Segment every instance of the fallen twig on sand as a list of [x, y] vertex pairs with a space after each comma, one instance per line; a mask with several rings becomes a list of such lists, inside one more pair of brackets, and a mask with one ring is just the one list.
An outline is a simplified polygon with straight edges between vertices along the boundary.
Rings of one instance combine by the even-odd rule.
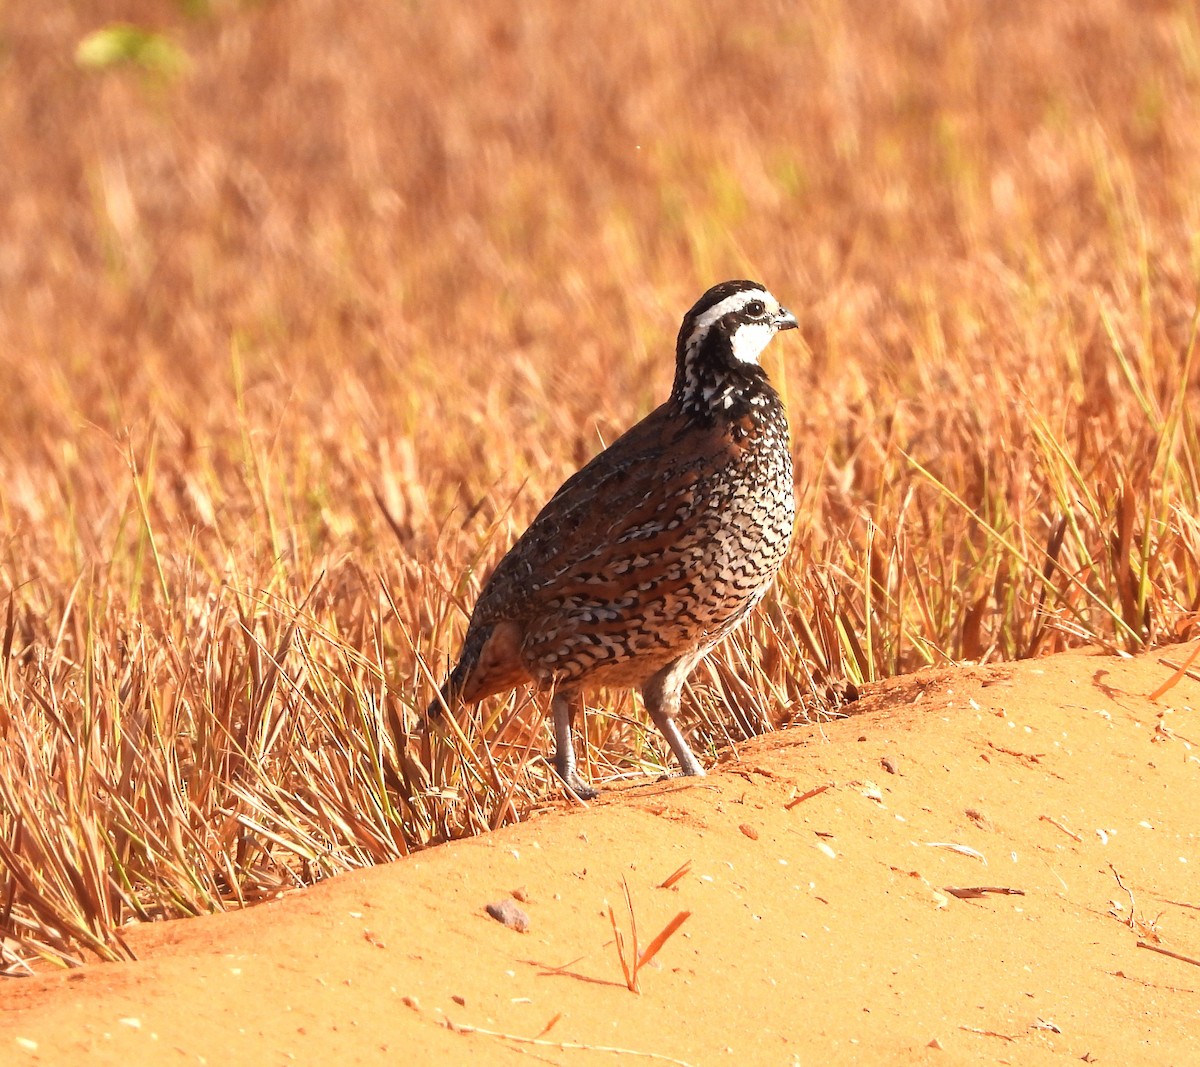
[[1171, 905], [1194, 910], [1200, 910], [1200, 904], [1193, 903], [1171, 899], [1172, 898], [1159, 897], [1158, 899]]
[[833, 787], [834, 783], [830, 781], [824, 784], [810, 789], [796, 797], [788, 801], [785, 805], [785, 810], [790, 810], [801, 803], [826, 791]]
[[1161, 685], [1146, 696], [1148, 700], [1157, 700], [1181, 681], [1186, 675], [1194, 680], [1200, 680], [1195, 673], [1188, 669], [1200, 653], [1200, 643], [1197, 643], [1182, 664], [1177, 666], [1165, 660], [1160, 660], [1164, 665], [1175, 668], [1175, 672]]
[[969, 846], [954, 842], [924, 842], [926, 847], [938, 848], [954, 852], [960, 855], [975, 859], [987, 865], [986, 857], [979, 851]]
[[694, 861], [690, 859], [686, 861], [658, 885], [657, 888], [666, 889], [671, 888], [691, 870]]
[[960, 887], [950, 886], [943, 886], [944, 891], [960, 899], [967, 899], [981, 897], [989, 894], [1002, 895], [1025, 895], [1025, 890], [1017, 888], [993, 886]]
[[1015, 1042], [1016, 1038], [1014, 1036], [990, 1030], [963, 1025], [959, 1025], [958, 1029], [963, 1031], [980, 1035], [1002, 1039], [1011, 1042]]
[[1038, 820], [1047, 822], [1077, 842], [1082, 844], [1082, 837], [1071, 830], [1063, 824], [1051, 817], [1046, 815], [1041, 815]]
[[1135, 929], [1135, 899], [1131, 890], [1124, 884], [1119, 873], [1111, 863], [1108, 864], [1110, 870], [1113, 874], [1119, 887], [1126, 892], [1129, 898], [1130, 908], [1130, 912], [1127, 923], [1130, 929]]
[[595, 1045], [583, 1043], [554, 1041], [486, 1029], [468, 1024], [458, 1024], [447, 1018], [444, 1021], [447, 1028], [456, 1033], [469, 1034], [479, 1034], [517, 1043], [564, 1050], [590, 1051], [646, 1058], [683, 1067], [694, 1067], [686, 1061], [662, 1054], [612, 1046]]
[[1011, 756], [1020, 760], [1036, 764], [1048, 754], [1046, 753], [1029, 753], [1001, 746], [989, 741], [987, 746], [1000, 753]]
[[1200, 966], [1200, 959], [1182, 954], [1158, 945], [1140, 940], [1136, 941], [1137, 947], [1146, 949], [1195, 966]]

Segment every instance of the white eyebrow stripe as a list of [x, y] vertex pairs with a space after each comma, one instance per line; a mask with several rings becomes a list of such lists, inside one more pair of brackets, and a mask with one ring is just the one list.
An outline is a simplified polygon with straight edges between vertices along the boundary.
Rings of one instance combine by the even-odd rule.
[[703, 334], [714, 324], [731, 311], [741, 308], [755, 298], [769, 304], [772, 300], [767, 292], [761, 289], [747, 289], [738, 292], [720, 301], [697, 318], [692, 331], [691, 337]]

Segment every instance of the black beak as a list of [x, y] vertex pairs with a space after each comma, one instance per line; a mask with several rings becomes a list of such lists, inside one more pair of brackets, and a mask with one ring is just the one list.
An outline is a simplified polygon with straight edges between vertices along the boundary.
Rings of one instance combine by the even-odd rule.
[[798, 328], [798, 323], [794, 315], [785, 308], [781, 307], [778, 315], [774, 321], [774, 325], [777, 331]]

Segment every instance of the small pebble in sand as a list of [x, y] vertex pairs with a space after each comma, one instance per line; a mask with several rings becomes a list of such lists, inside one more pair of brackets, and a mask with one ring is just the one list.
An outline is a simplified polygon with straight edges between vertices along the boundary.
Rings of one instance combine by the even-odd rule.
[[490, 916], [507, 926], [522, 933], [528, 932], [530, 925], [529, 915], [511, 900], [505, 899], [486, 905], [486, 911]]

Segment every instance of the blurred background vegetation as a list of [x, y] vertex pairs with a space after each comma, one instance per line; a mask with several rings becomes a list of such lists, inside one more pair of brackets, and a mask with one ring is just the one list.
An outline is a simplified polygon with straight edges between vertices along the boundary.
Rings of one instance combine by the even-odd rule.
[[[1200, 26], [1193, 3], [778, 0], [605, 0], [592, 4], [179, 0], [9, 1], [0, 12], [0, 737], [0, 878], [4, 967], [122, 953], [122, 923], [213, 909], [515, 819], [554, 790], [537, 707], [523, 694], [490, 702], [452, 738], [417, 738], [415, 726], [481, 580], [559, 481], [667, 394], [679, 316], [710, 283], [743, 275], [763, 280], [801, 319], [801, 341], [775, 345], [767, 362], [790, 407], [801, 516], [792, 558], [767, 606], [691, 686], [687, 724], [712, 759], [732, 741], [819, 712], [826, 677], [864, 682], [934, 664], [1037, 655], [1082, 642], [1131, 651], [1191, 634], [1200, 590], [1194, 348], [1200, 251]], [[588, 728], [592, 776], [652, 772], [663, 757], [629, 698], [600, 695]]]

